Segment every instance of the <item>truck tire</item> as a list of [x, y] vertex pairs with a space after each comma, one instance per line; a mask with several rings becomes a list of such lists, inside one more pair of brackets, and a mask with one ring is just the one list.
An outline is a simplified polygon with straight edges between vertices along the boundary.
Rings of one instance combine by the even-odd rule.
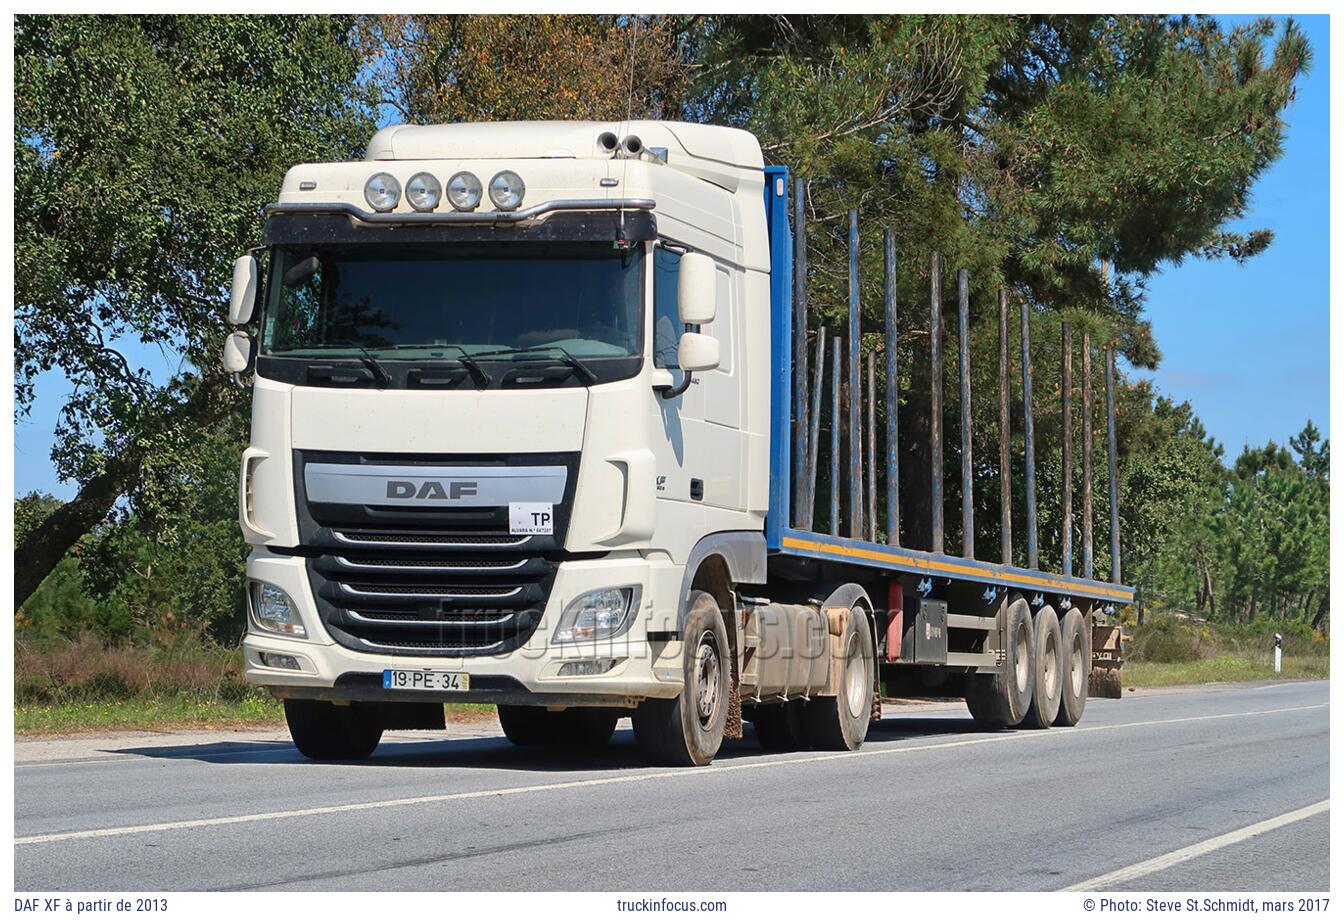
[[1035, 665], [1035, 635], [1029, 605], [1019, 597], [1001, 608], [1004, 659], [1000, 669], [994, 673], [969, 675], [966, 685], [966, 702], [972, 718], [983, 727], [997, 729], [1018, 725], [1026, 715], [1033, 696]]
[[693, 591], [690, 596], [685, 625], [683, 632], [683, 690], [676, 699], [646, 699], [634, 712], [632, 721], [637, 744], [649, 764], [663, 766], [702, 766], [711, 763], [723, 741], [731, 687], [730, 647], [722, 614], [713, 596], [703, 591]]
[[781, 704], [755, 706], [751, 717], [759, 744], [767, 751], [786, 752], [802, 750], [809, 746], [802, 719], [803, 700], [795, 699]]
[[569, 746], [593, 748], [605, 746], [613, 734], [618, 717], [614, 712], [598, 709], [574, 708], [551, 712], [544, 707], [517, 705], [498, 705], [497, 709], [500, 722], [505, 735], [514, 745], [522, 747], [555, 746]]
[[300, 699], [285, 699], [284, 704], [286, 719], [293, 742], [302, 755], [309, 759], [321, 761], [366, 759], [374, 752], [384, 731], [375, 707], [363, 707], [357, 702], [342, 706], [326, 701]]
[[1077, 608], [1072, 608], [1065, 615], [1061, 623], [1061, 647], [1063, 655], [1061, 706], [1054, 722], [1056, 726], [1072, 726], [1081, 721], [1086, 703], [1091, 665], [1091, 631], [1084, 616]]
[[1023, 728], [1044, 729], [1052, 726], [1058, 714], [1063, 684], [1064, 658], [1059, 618], [1051, 606], [1045, 605], [1038, 610], [1034, 618], [1036, 648], [1033, 697], [1027, 713], [1021, 724]]
[[812, 747], [824, 750], [857, 750], [865, 739], [872, 714], [874, 678], [874, 653], [872, 635], [866, 614], [862, 607], [855, 606], [850, 611], [840, 643], [842, 655], [837, 696], [816, 696], [802, 706], [802, 720], [805, 736]]

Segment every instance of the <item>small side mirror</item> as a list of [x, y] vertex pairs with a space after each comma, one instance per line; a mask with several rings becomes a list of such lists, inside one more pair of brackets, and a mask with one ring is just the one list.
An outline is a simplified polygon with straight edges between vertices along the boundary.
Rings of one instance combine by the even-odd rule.
[[718, 339], [710, 335], [692, 332], [686, 332], [681, 335], [678, 347], [678, 362], [681, 369], [687, 373], [709, 371], [717, 368], [720, 363], [720, 347]]
[[223, 351], [223, 367], [230, 374], [241, 374], [247, 371], [251, 364], [253, 345], [253, 339], [248, 333], [241, 331], [235, 331], [226, 338]]
[[244, 255], [235, 260], [228, 318], [233, 325], [243, 325], [249, 322], [253, 315], [260, 271], [258, 260], [250, 255]]
[[712, 257], [698, 253], [688, 253], [682, 256], [679, 269], [678, 290], [679, 317], [682, 323], [688, 325], [710, 324], [715, 318], [717, 288], [716, 267]]

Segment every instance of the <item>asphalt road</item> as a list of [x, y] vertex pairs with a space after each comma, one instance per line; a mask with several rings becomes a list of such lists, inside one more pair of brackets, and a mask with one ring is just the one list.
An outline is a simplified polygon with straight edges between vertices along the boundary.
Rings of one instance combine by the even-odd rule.
[[396, 733], [367, 764], [317, 764], [304, 761], [281, 734], [266, 733], [16, 744], [15, 890], [597, 890], [650, 894], [689, 890], [1053, 890], [1108, 876], [1103, 890], [1311, 891], [1328, 889], [1328, 681], [1128, 693], [1124, 700], [1091, 700], [1081, 726], [1040, 732], [977, 733], [960, 704], [891, 707], [859, 754], [763, 754], [751, 738], [729, 743], [713, 766], [692, 771], [642, 767], [626, 727], [605, 752], [535, 754], [514, 749], [488, 725], [428, 734]]

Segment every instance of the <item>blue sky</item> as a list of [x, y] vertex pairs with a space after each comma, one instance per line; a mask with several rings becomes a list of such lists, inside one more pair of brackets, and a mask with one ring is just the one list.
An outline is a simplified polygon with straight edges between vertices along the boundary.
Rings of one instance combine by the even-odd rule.
[[[1245, 444], [1259, 445], [1271, 439], [1283, 444], [1310, 419], [1325, 433], [1329, 433], [1329, 19], [1324, 15], [1296, 17], [1313, 49], [1312, 71], [1298, 85], [1296, 99], [1283, 116], [1289, 125], [1284, 154], [1255, 185], [1248, 217], [1230, 225], [1233, 229], [1272, 228], [1276, 237], [1270, 249], [1240, 266], [1229, 260], [1189, 260], [1149, 280], [1146, 310], [1164, 359], [1151, 377], [1160, 391], [1179, 400], [1189, 400], [1211, 434], [1225, 445], [1230, 462]], [[1234, 25], [1252, 17], [1222, 17]]]
[[[1149, 279], [1147, 312], [1164, 359], [1152, 378], [1161, 393], [1191, 402], [1210, 434], [1224, 444], [1231, 461], [1245, 444], [1284, 443], [1310, 419], [1329, 435], [1329, 28], [1327, 15], [1297, 17], [1315, 54], [1310, 74], [1299, 82], [1296, 100], [1284, 116], [1289, 124], [1284, 155], [1256, 184], [1248, 217], [1231, 225], [1236, 229], [1271, 227], [1276, 238], [1269, 250], [1240, 267], [1230, 260], [1211, 262], [1189, 260]], [[37, 380], [38, 399], [30, 415], [15, 424], [15, 492], [20, 495], [36, 489], [67, 498], [74, 494], [73, 485], [57, 480], [49, 456], [57, 415], [70, 386], [63, 376], [52, 371]], [[124, 343], [127, 355], [163, 379], [178, 369], [179, 357], [134, 343]], [[1231, 25], [1251, 17], [1223, 17]]]

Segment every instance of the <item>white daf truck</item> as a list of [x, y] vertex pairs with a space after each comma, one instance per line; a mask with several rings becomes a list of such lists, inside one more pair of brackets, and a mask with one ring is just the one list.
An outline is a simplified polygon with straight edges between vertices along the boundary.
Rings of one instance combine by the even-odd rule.
[[787, 170], [764, 165], [758, 141], [741, 129], [639, 120], [625, 123], [505, 123], [389, 127], [373, 136], [364, 161], [295, 165], [266, 214], [263, 243], [236, 263], [224, 365], [252, 390], [252, 439], [242, 458], [238, 515], [249, 544], [246, 678], [281, 697], [297, 748], [311, 759], [360, 759], [373, 753], [384, 730], [443, 727], [445, 701], [496, 703], [505, 734], [517, 744], [605, 745], [620, 717], [630, 715], [639, 747], [654, 764], [707, 764], [747, 720], [768, 749], [859, 747], [884, 689], [966, 696], [974, 717], [993, 726], [1071, 724], [1081, 717], [1093, 661], [1119, 656], [1092, 645], [1103, 611], [1131, 600], [1129, 587], [896, 545], [893, 535], [814, 533], [797, 508], [817, 491], [793, 477], [799, 449], [831, 455], [808, 418], [847, 410], [795, 398], [795, 310]]

